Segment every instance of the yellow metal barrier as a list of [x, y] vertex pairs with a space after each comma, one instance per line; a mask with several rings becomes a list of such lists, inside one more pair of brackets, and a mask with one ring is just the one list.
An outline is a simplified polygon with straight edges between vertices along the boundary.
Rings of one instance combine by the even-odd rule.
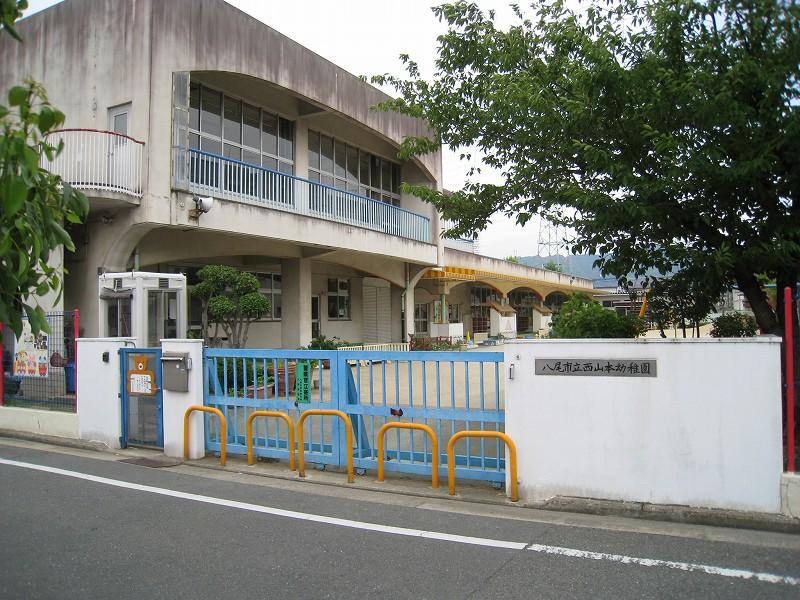
[[295, 443], [294, 424], [289, 416], [278, 411], [260, 410], [250, 414], [247, 421], [247, 459], [248, 465], [254, 464], [253, 447], [253, 422], [255, 418], [260, 416], [280, 418], [286, 422], [288, 429], [288, 443], [290, 470], [295, 470]]
[[297, 427], [298, 451], [299, 464], [298, 467], [298, 473], [300, 477], [305, 477], [304, 460], [304, 440], [303, 425], [306, 418], [313, 415], [330, 416], [337, 416], [344, 422], [346, 430], [347, 464], [347, 479], [348, 483], [354, 483], [353, 454], [353, 434], [352, 425], [347, 415], [342, 411], [330, 409], [310, 409], [302, 413], [298, 420]]
[[417, 430], [425, 431], [431, 439], [432, 455], [432, 488], [439, 488], [439, 449], [437, 436], [433, 429], [428, 426], [423, 424], [399, 422], [388, 422], [379, 429], [377, 436], [377, 452], [378, 470], [377, 481], [384, 481], [384, 435], [387, 430], [394, 428]]
[[[449, 495], [455, 495], [455, 454], [454, 450], [456, 442], [461, 439], [466, 437], [485, 438], [498, 438], [504, 441], [509, 450], [510, 460], [511, 501], [515, 503], [518, 499], [517, 464], [517, 454], [515, 445], [512, 439], [503, 432], [468, 430], [458, 432], [453, 435], [448, 442], [447, 448], [448, 466], [448, 479]], [[500, 458], [498, 455], [498, 462]]]
[[196, 411], [201, 412], [205, 412], [217, 415], [220, 421], [220, 438], [221, 442], [220, 455], [220, 466], [225, 466], [226, 460], [226, 447], [227, 433], [226, 420], [224, 415], [220, 410], [216, 408], [197, 405], [192, 405], [186, 411], [184, 417], [184, 459], [189, 460], [189, 420], [191, 413]]

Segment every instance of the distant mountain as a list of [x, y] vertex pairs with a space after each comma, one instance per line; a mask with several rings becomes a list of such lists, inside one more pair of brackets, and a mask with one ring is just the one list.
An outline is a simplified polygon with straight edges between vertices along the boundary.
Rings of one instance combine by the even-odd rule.
[[[618, 278], [605, 276], [601, 273], [600, 269], [593, 266], [594, 262], [602, 257], [598, 255], [571, 255], [567, 256], [557, 255], [552, 256], [534, 256], [518, 257], [520, 263], [530, 266], [543, 268], [546, 263], [554, 262], [562, 266], [562, 273], [592, 280], [595, 288], [603, 288], [616, 287]], [[655, 270], [651, 270], [647, 273], [654, 276], [660, 274]]]

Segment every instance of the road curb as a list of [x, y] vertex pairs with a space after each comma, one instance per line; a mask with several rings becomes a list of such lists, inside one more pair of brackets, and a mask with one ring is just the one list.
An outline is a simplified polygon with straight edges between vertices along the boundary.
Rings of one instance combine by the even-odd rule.
[[102, 452], [106, 452], [110, 450], [106, 445], [100, 442], [93, 442], [71, 438], [66, 438], [42, 434], [18, 431], [0, 428], [0, 437], [10, 438], [42, 443], [57, 446]]

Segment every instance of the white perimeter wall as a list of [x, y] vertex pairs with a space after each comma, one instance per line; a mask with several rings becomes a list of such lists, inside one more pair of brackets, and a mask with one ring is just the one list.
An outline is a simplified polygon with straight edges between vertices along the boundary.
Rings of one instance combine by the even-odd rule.
[[[506, 431], [518, 446], [520, 498], [527, 502], [542, 501], [555, 496], [570, 496], [779, 513], [782, 457], [780, 338], [762, 337], [745, 340], [713, 339], [679, 340], [513, 340], [505, 346], [506, 378], [513, 364], [514, 378], [506, 381]], [[554, 376], [534, 374], [534, 358], [615, 359], [656, 359], [657, 378]]]

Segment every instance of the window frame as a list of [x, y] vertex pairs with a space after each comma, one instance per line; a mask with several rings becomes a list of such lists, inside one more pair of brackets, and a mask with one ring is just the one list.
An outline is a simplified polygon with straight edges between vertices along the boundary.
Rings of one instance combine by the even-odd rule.
[[[327, 280], [327, 298], [328, 296], [326, 315], [328, 321], [352, 321], [351, 284], [351, 280], [347, 278], [335, 278], [329, 277]], [[331, 298], [337, 298], [337, 316], [333, 317], [330, 314], [330, 302]], [[331, 291], [331, 282], [336, 281], [336, 291]], [[340, 316], [343, 305], [345, 309], [345, 316]], [[342, 290], [342, 282], [346, 282], [346, 289]]]

